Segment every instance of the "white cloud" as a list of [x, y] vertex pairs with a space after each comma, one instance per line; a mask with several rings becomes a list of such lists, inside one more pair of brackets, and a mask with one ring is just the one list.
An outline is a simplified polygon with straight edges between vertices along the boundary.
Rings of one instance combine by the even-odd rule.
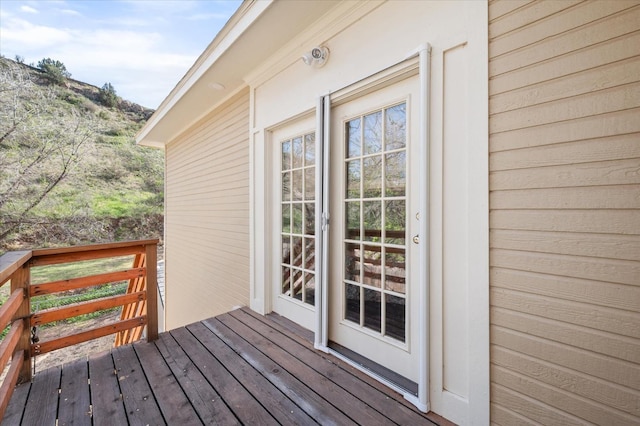
[[113, 20], [111, 20], [110, 23], [117, 25], [128, 27], [152, 27], [154, 23], [154, 20], [145, 19], [141, 18], [133, 17], [123, 17]]
[[75, 10], [71, 9], [60, 9], [59, 12], [65, 15], [74, 16], [81, 16], [83, 15], [79, 12]]
[[25, 5], [24, 5], [20, 7], [20, 9], [22, 12], [34, 14], [38, 14], [39, 12], [38, 10], [32, 7]]
[[111, 82], [120, 96], [153, 108], [158, 106], [163, 97], [167, 95], [193, 62], [197, 52], [190, 55], [172, 53], [164, 50], [163, 36], [157, 33], [114, 30], [99, 30], [95, 31], [84, 31], [75, 33], [73, 39], [61, 45], [56, 46], [50, 56], [63, 62], [74, 78], [91, 83], [100, 87], [106, 82]]
[[184, 0], [147, 1], [143, 2], [136, 0], [125, 0], [124, 3], [127, 3], [135, 9], [142, 10], [146, 13], [152, 14], [163, 13], [168, 13], [172, 15], [183, 12], [195, 9], [198, 5], [198, 1]]
[[14, 48], [13, 50], [24, 52], [44, 48], [66, 42], [73, 37], [68, 30], [60, 29], [39, 25], [35, 25], [25, 20], [14, 18], [9, 19], [3, 19], [3, 23], [0, 27], [0, 33], [2, 34], [3, 44], [11, 43]]
[[193, 21], [210, 20], [227, 20], [228, 18], [229, 17], [225, 14], [219, 13], [204, 13], [200, 14], [195, 14], [187, 17], [186, 19], [189, 20]]

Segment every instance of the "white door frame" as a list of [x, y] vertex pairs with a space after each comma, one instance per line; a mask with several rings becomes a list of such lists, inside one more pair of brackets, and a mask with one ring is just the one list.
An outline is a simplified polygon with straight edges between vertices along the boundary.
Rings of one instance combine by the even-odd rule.
[[[431, 409], [461, 424], [489, 421], [489, 315], [488, 292], [488, 107], [487, 45], [469, 38], [469, 33], [457, 36], [435, 41], [432, 55], [428, 44], [422, 45], [406, 57], [413, 61], [414, 71], [419, 68], [421, 117], [420, 134], [423, 161], [430, 167], [424, 167], [419, 178], [424, 182], [428, 182], [420, 202], [422, 214], [420, 237], [429, 243], [420, 247], [423, 267], [420, 272], [421, 282], [431, 284], [421, 286], [425, 294], [418, 295], [425, 308], [421, 310], [419, 322], [425, 330], [419, 343], [421, 367], [418, 396], [411, 401], [422, 410]], [[470, 308], [468, 328], [470, 335], [468, 354], [474, 365], [468, 376], [469, 390], [468, 399], [453, 406], [445, 396], [442, 374], [442, 309], [438, 305], [442, 300], [442, 257], [437, 251], [442, 248], [443, 236], [440, 229], [442, 214], [442, 113], [440, 109], [444, 94], [442, 87], [444, 52], [466, 43], [470, 46], [467, 62], [469, 73], [465, 81], [471, 88], [467, 102], [474, 113], [467, 134], [473, 134], [474, 143], [469, 145], [470, 171], [468, 202], [474, 216], [467, 219], [473, 237], [468, 247], [469, 261], [469, 273], [476, 279], [468, 294], [475, 302]], [[270, 212], [272, 191], [266, 178], [270, 172], [270, 130], [310, 113], [317, 113], [317, 142], [327, 138], [330, 107], [330, 102], [346, 102], [347, 98], [364, 94], [395, 78], [410, 65], [402, 62], [364, 79], [312, 102], [295, 117], [265, 127], [256, 125], [256, 87], [251, 87], [250, 97], [250, 216], [250, 306], [254, 311], [264, 314], [271, 312], [271, 282], [265, 278], [271, 276], [269, 229], [271, 224]], [[327, 296], [324, 292], [326, 286], [319, 281], [317, 288], [322, 294], [316, 297], [315, 334], [315, 347], [328, 352]], [[480, 28], [469, 28], [470, 33], [479, 32], [486, 36], [486, 19]], [[428, 119], [433, 120], [433, 126], [429, 125]], [[429, 88], [432, 80], [435, 88]], [[321, 239], [322, 231], [316, 236]]]
[[418, 184], [421, 188], [418, 203], [420, 216], [419, 234], [423, 244], [419, 244], [419, 273], [418, 294], [414, 296], [418, 298], [419, 314], [418, 325], [418, 342], [412, 342], [417, 345], [419, 362], [418, 391], [417, 397], [383, 378], [363, 369], [341, 354], [328, 348], [328, 260], [327, 256], [330, 219], [329, 215], [328, 192], [323, 190], [323, 210], [321, 214], [322, 223], [318, 224], [322, 232], [315, 235], [322, 235], [323, 249], [318, 281], [316, 288], [316, 301], [321, 301], [321, 305], [316, 305], [315, 347], [326, 352], [330, 352], [395, 389], [422, 411], [429, 411], [429, 293], [429, 195], [428, 191], [429, 163], [429, 100], [430, 56], [431, 48], [429, 44], [423, 44], [405, 61], [332, 94], [323, 96], [318, 100], [317, 118], [319, 133], [317, 147], [324, 148], [322, 154], [323, 164], [317, 166], [324, 176], [324, 188], [328, 188], [328, 174], [330, 138], [331, 103], [342, 103], [397, 81], [418, 70], [419, 87], [419, 138], [417, 142], [420, 167], [419, 168]]

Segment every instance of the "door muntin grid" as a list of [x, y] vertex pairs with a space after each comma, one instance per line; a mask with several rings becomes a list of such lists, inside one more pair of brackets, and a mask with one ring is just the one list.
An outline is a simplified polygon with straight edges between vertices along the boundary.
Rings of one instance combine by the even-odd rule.
[[282, 251], [280, 292], [281, 296], [313, 306], [315, 305], [315, 258], [316, 249], [315, 228], [315, 169], [316, 165], [315, 152], [315, 133], [309, 133], [285, 140], [280, 142], [281, 166], [280, 182], [281, 192], [281, 247]]
[[407, 130], [406, 101], [352, 118], [345, 123], [344, 132], [345, 147], [344, 158], [345, 175], [344, 194], [345, 229], [343, 244], [345, 259], [343, 279], [343, 319], [352, 325], [367, 330], [371, 333], [405, 343], [407, 334], [407, 300], [406, 265], [407, 243], [406, 233], [407, 211]]

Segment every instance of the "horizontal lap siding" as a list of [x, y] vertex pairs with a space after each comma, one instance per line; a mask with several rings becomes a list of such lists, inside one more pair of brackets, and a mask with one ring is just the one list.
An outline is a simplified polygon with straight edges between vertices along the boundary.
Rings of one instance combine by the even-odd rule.
[[167, 327], [170, 329], [223, 313], [239, 305], [247, 305], [249, 296], [249, 95], [246, 91], [230, 100], [197, 124], [177, 140], [168, 145], [166, 153], [166, 231], [167, 305], [166, 309]]
[[491, 419], [494, 424], [640, 424], [640, 4], [636, 1], [495, 1], [489, 3], [490, 119], [491, 375]]

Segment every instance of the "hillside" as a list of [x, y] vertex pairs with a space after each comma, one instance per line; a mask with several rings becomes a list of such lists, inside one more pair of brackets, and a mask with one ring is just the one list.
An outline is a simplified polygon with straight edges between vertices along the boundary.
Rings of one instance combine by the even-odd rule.
[[98, 87], [67, 78], [62, 84], [56, 84], [41, 70], [0, 57], [0, 252], [25, 248], [70, 245], [144, 238], [161, 238], [163, 222], [163, 151], [136, 146], [133, 137], [153, 111], [118, 98], [112, 107], [107, 107]]

